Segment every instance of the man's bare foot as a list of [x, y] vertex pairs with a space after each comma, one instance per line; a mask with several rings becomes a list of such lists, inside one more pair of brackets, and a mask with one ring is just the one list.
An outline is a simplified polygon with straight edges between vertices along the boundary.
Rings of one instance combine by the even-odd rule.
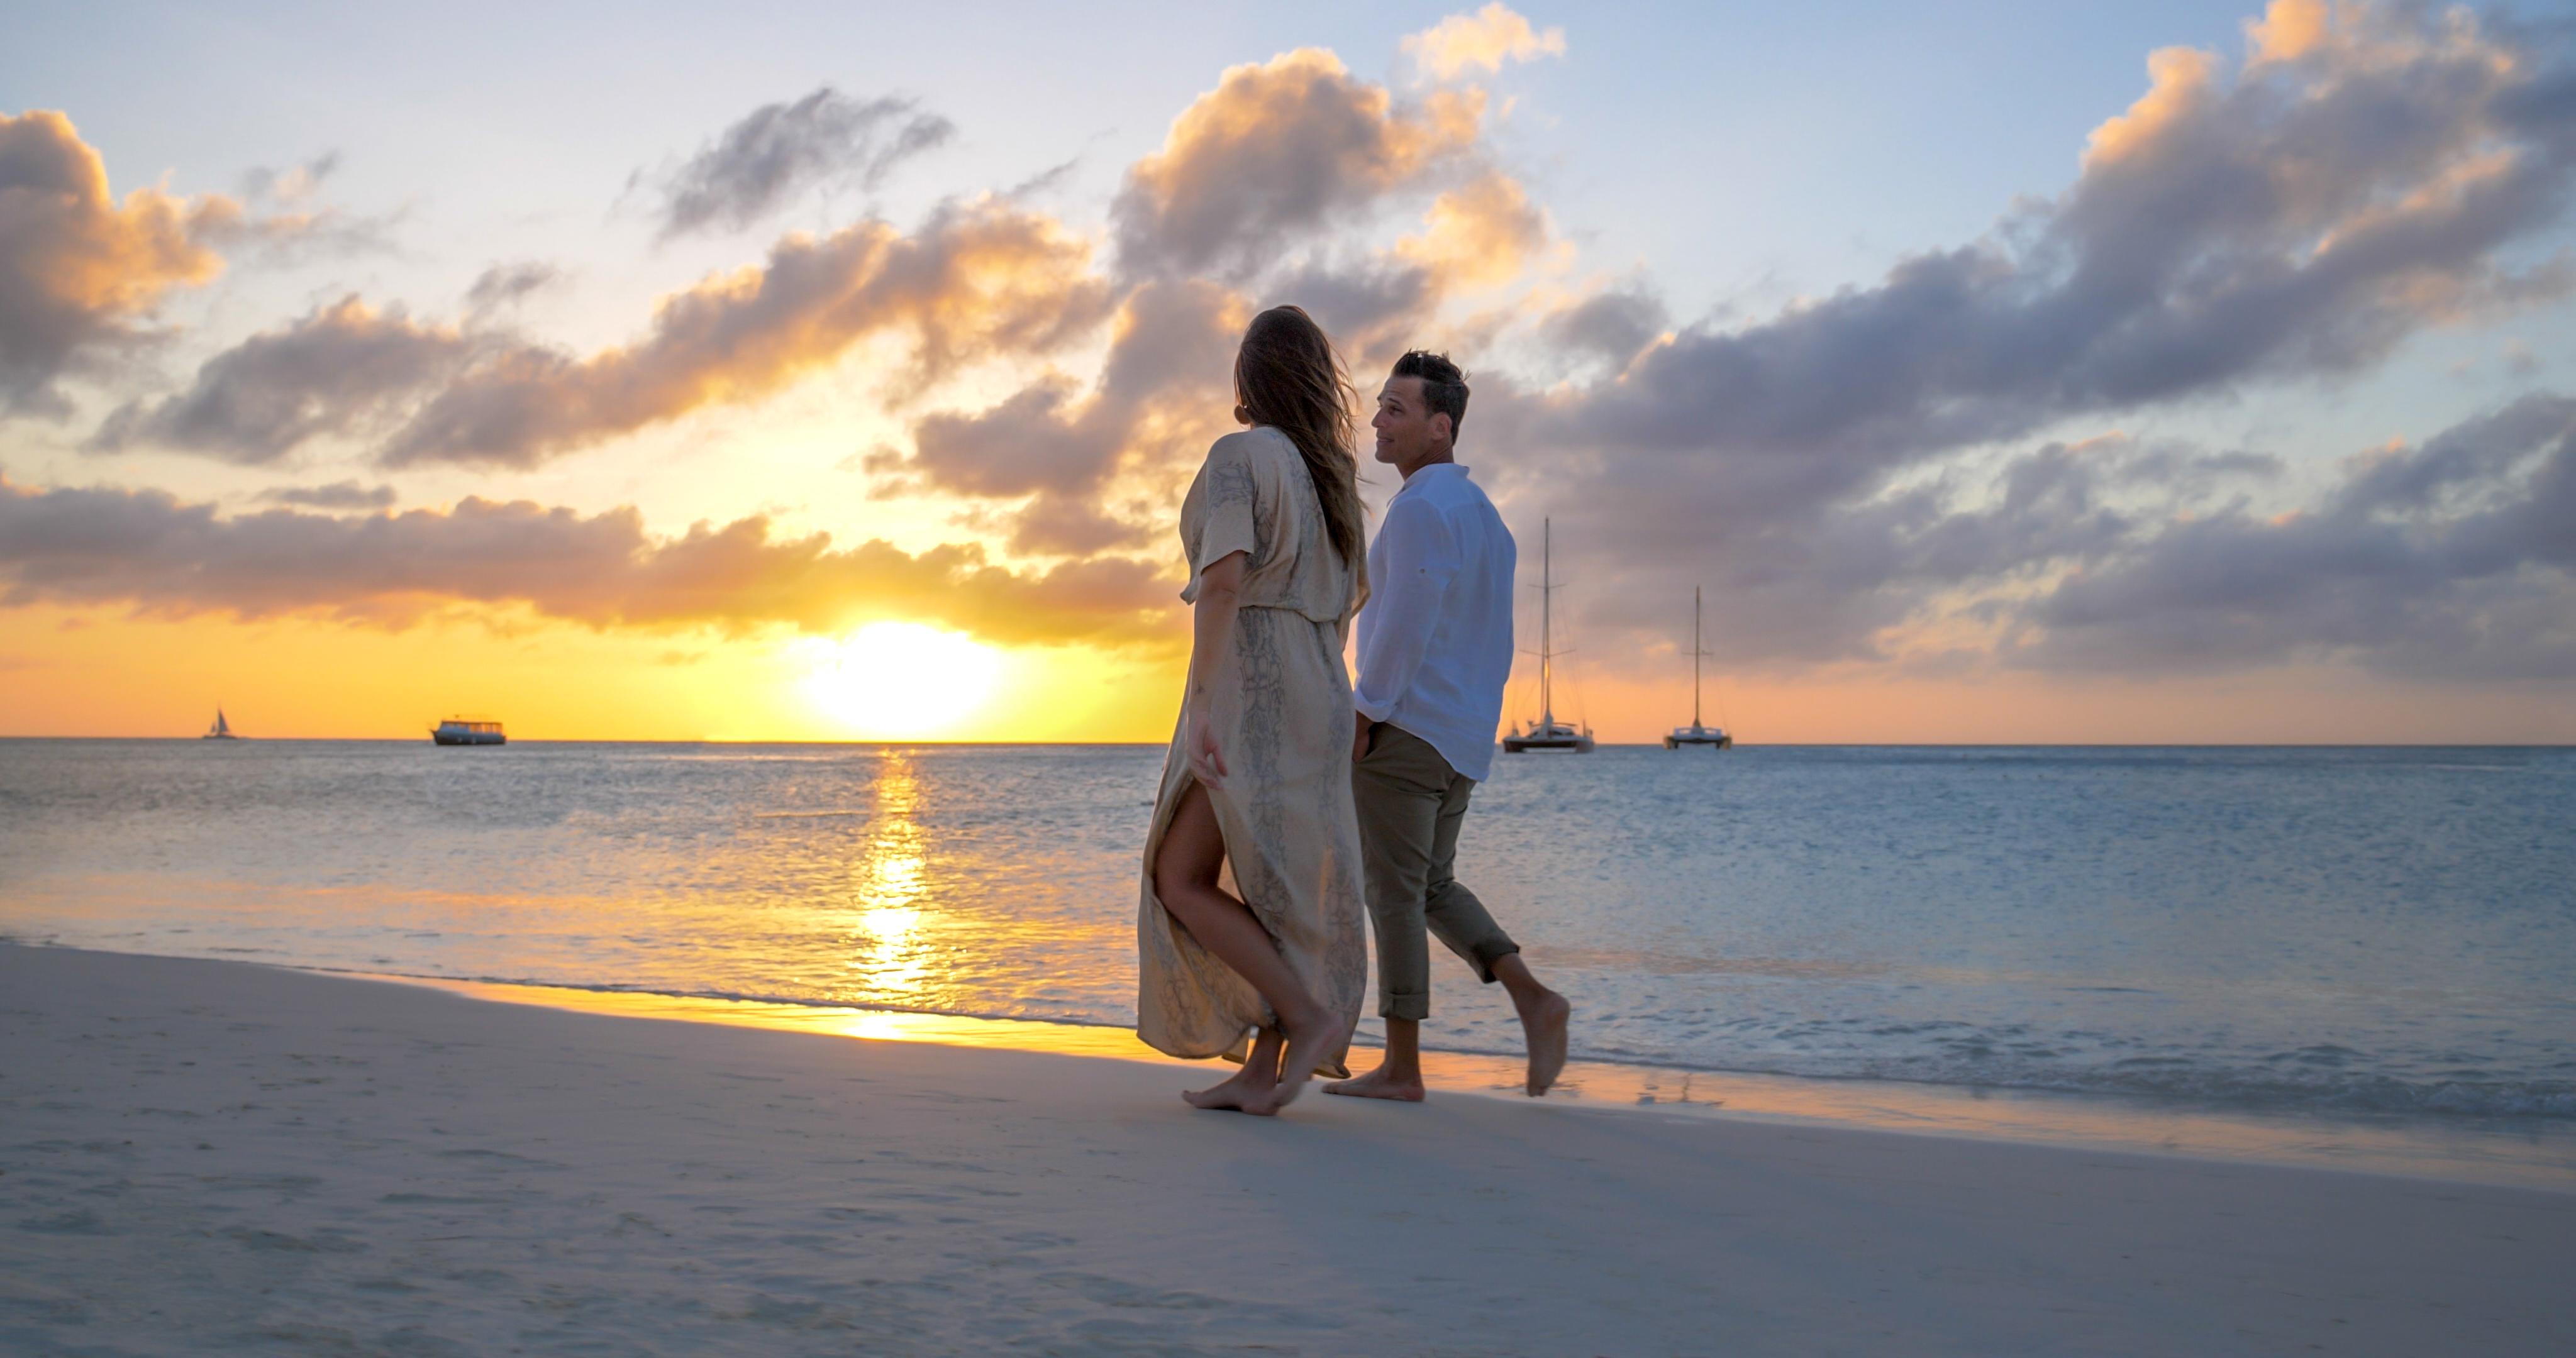
[[1244, 1111], [1269, 1115], [1293, 1102], [1320, 1063], [1324, 1053], [1347, 1043], [1350, 1033], [1349, 1026], [1320, 1010], [1312, 1019], [1288, 1027], [1288, 1041], [1281, 1059], [1278, 1079], [1265, 1100], [1245, 1106]]
[[1530, 1097], [1543, 1096], [1560, 1075], [1567, 1058], [1570, 1003], [1561, 995], [1551, 991], [1537, 996], [1528, 1004], [1516, 1006], [1525, 1031], [1528, 1054], [1526, 1090]]
[[1415, 1102], [1424, 1101], [1425, 1088], [1418, 1071], [1408, 1077], [1391, 1074], [1386, 1066], [1382, 1066], [1360, 1077], [1327, 1083], [1321, 1086], [1324, 1093], [1343, 1096]]
[[1276, 1081], [1276, 1071], [1263, 1069], [1255, 1062], [1247, 1062], [1235, 1075], [1208, 1089], [1183, 1092], [1182, 1098], [1192, 1106], [1204, 1110], [1238, 1111], [1267, 1116], [1274, 1110], [1266, 1105]]

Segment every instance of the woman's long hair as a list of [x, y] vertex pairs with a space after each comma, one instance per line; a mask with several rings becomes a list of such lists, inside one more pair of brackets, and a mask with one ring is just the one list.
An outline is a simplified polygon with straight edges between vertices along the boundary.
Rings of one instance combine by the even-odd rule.
[[1326, 334], [1300, 307], [1283, 305], [1258, 313], [1249, 325], [1239, 348], [1234, 374], [1239, 416], [1256, 425], [1268, 425], [1288, 435], [1302, 456], [1320, 501], [1330, 543], [1346, 563], [1358, 563], [1363, 551], [1362, 508], [1358, 493], [1354, 411], [1358, 395]]

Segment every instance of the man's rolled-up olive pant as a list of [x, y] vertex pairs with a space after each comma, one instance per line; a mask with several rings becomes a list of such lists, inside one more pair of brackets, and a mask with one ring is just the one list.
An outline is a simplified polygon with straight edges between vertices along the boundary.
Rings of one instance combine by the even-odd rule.
[[1354, 764], [1353, 787], [1361, 838], [1366, 903], [1378, 947], [1379, 1014], [1386, 1018], [1420, 1021], [1429, 1015], [1429, 963], [1426, 930], [1468, 962], [1483, 982], [1493, 983], [1493, 963], [1520, 949], [1453, 873], [1457, 836], [1476, 781], [1458, 774], [1430, 743], [1389, 723], [1375, 724], [1366, 753]]

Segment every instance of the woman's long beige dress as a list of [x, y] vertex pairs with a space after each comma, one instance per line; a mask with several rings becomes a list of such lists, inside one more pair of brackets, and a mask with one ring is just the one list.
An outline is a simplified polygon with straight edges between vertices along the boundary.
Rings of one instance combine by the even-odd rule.
[[[1181, 598], [1196, 602], [1200, 570], [1238, 550], [1248, 555], [1231, 644], [1208, 681], [1212, 718], [1228, 775], [1209, 795], [1226, 847], [1225, 887], [1245, 902], [1312, 993], [1346, 1023], [1358, 1018], [1367, 979], [1361, 865], [1351, 786], [1352, 691], [1343, 660], [1346, 629], [1366, 595], [1365, 562], [1344, 562], [1332, 548], [1311, 477], [1290, 437], [1266, 425], [1217, 439], [1185, 501], [1179, 529], [1192, 580]], [[1187, 730], [1186, 706], [1168, 753], [1142, 860], [1138, 1036], [1172, 1056], [1243, 1058], [1252, 1029], [1276, 1023], [1253, 986], [1197, 943], [1163, 907], [1153, 887], [1157, 852], [1193, 775], [1183, 745]], [[1335, 1050], [1321, 1070], [1341, 1076], [1345, 1051]]]

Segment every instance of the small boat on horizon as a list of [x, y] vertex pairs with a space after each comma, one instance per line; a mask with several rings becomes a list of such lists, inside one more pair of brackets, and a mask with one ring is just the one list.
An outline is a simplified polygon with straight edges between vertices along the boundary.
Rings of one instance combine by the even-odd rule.
[[487, 718], [451, 717], [430, 730], [433, 742], [440, 746], [457, 745], [462, 746], [505, 745], [507, 740], [502, 721]]
[[1517, 723], [1501, 743], [1506, 753], [1546, 750], [1561, 750], [1586, 754], [1596, 747], [1590, 728], [1559, 722], [1552, 711], [1552, 663], [1557, 653], [1552, 646], [1551, 593], [1560, 586], [1551, 581], [1552, 522], [1543, 518], [1542, 592], [1542, 631], [1539, 678], [1541, 713], [1525, 728]]
[[1732, 747], [1732, 737], [1721, 727], [1703, 726], [1700, 692], [1700, 659], [1711, 654], [1703, 648], [1701, 625], [1702, 602], [1700, 588], [1694, 588], [1693, 676], [1693, 720], [1689, 727], [1675, 727], [1663, 740], [1667, 751], [1689, 746], [1705, 746], [1722, 750]]
[[200, 738], [207, 740], [232, 740], [240, 738], [228, 725], [223, 711], [219, 704], [213, 725]]

